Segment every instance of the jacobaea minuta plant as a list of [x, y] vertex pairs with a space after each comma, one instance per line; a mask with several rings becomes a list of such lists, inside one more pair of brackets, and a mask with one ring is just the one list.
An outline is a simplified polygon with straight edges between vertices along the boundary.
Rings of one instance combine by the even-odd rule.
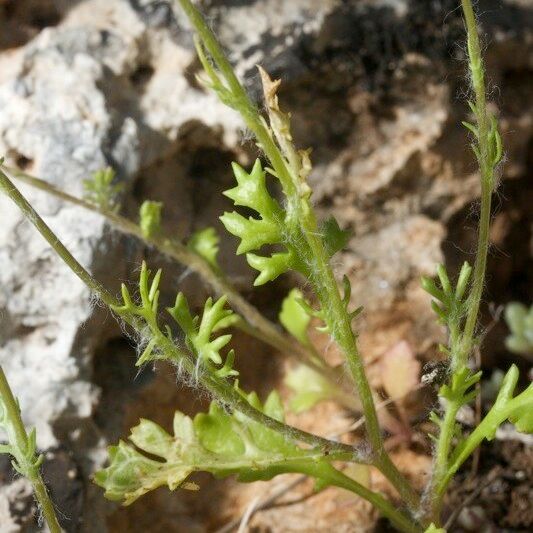
[[[439, 393], [444, 410], [430, 415], [437, 431], [431, 437], [436, 441], [432, 475], [424, 493], [419, 493], [398, 469], [387, 452], [374, 395], [367, 378], [353, 323], [362, 310], [351, 306], [350, 281], [345, 278], [340, 289], [331, 266], [331, 257], [345, 246], [348, 236], [333, 218], [321, 223], [316, 219], [307, 178], [311, 170], [310, 152], [294, 148], [289, 115], [280, 110], [277, 94], [279, 84], [260, 68], [266, 113], [249, 98], [207, 24], [190, 0], [179, 1], [196, 31], [196, 47], [206, 75], [202, 81], [239, 114], [255, 138], [262, 155], [249, 170], [233, 164], [236, 186], [225, 192], [237, 209], [220, 216], [225, 228], [239, 239], [238, 254], [245, 254], [250, 267], [257, 271], [255, 286], [268, 283], [287, 271], [297, 271], [315, 293], [315, 303], [308, 302], [298, 290], [293, 290], [283, 304], [279, 319], [289, 335], [283, 333], [238, 295], [217, 263], [218, 240], [212, 228], [193, 235], [187, 246], [164, 236], [160, 225], [162, 204], [146, 201], [141, 208], [139, 225], [122, 218], [117, 212], [116, 189], [109, 175], [96, 175], [85, 200], [76, 199], [24, 174], [18, 177], [67, 200], [102, 213], [119, 228], [147, 242], [198, 272], [218, 296], [207, 300], [202, 313], [193, 315], [183, 294], [179, 293], [173, 306], [161, 311], [159, 304], [160, 270], [153, 275], [143, 262], [137, 299], [125, 285], [119, 299], [103, 287], [80, 265], [14, 186], [5, 168], [0, 174], [0, 185], [74, 272], [133, 332], [141, 348], [137, 365], [159, 360], [172, 361], [180, 375], [209, 393], [213, 400], [207, 413], [200, 413], [192, 419], [177, 411], [171, 433], [145, 419], [132, 429], [128, 440], [110, 448], [110, 465], [96, 474], [95, 481], [105, 489], [106, 497], [129, 504], [147, 492], [165, 484], [172, 490], [197, 488], [187, 479], [192, 472], [205, 471], [217, 476], [235, 475], [243, 482], [269, 479], [281, 473], [301, 472], [316, 480], [317, 489], [332, 485], [354, 492], [372, 503], [401, 532], [442, 532], [442, 507], [447, 488], [455, 473], [484, 439], [491, 440], [500, 424], [510, 419], [519, 431], [533, 432], [533, 386], [517, 394], [518, 369], [513, 365], [504, 377], [494, 405], [469, 435], [464, 435], [456, 420], [459, 409], [475, 398], [481, 373], [471, 369], [470, 358], [478, 342], [478, 317], [484, 282], [489, 234], [491, 197], [496, 185], [495, 175], [503, 153], [497, 121], [487, 107], [483, 64], [475, 18], [470, 0], [461, 1], [467, 30], [468, 54], [473, 97], [470, 106], [474, 121], [464, 123], [472, 137], [472, 149], [479, 165], [481, 181], [481, 205], [477, 254], [474, 266], [464, 265], [454, 281], [443, 265], [437, 268], [437, 280], [423, 278], [423, 287], [434, 299], [432, 305], [438, 320], [449, 329], [448, 342], [441, 347], [450, 367]], [[263, 403], [254, 392], [245, 392], [239, 385], [234, 351], [229, 348], [232, 327], [237, 327], [279, 349], [292, 351], [304, 365], [286, 379], [296, 393], [292, 405], [298, 412], [327, 397], [364, 414], [366, 441], [360, 448], [321, 437], [286, 425], [280, 397], [274, 390]], [[399, 506], [340, 471], [338, 461], [366, 464], [377, 468], [395, 489], [401, 502]], [[307, 335], [312, 317], [343, 353], [350, 375], [342, 382], [338, 370], [328, 366]], [[270, 195], [267, 180], [277, 180], [283, 195], [282, 202]], [[238, 211], [241, 207], [256, 214], [247, 218]]]

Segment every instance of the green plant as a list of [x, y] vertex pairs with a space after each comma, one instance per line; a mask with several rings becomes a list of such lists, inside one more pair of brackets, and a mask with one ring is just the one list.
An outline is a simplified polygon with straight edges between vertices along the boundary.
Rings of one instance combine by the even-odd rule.
[[[331, 383], [337, 386], [339, 376], [321, 362], [310, 349], [283, 334], [275, 324], [270, 321], [241, 296], [215, 263], [218, 252], [218, 239], [214, 228], [206, 228], [195, 233], [186, 244], [163, 234], [160, 227], [162, 204], [149, 201], [143, 202], [139, 211], [139, 220], [138, 224], [120, 215], [116, 209], [110, 210], [106, 208], [109, 202], [98, 202], [92, 197], [85, 194], [85, 199], [78, 198], [56, 188], [43, 180], [27, 174], [17, 169], [4, 167], [4, 171], [15, 179], [72, 204], [102, 215], [118, 230], [142, 241], [148, 246], [156, 248], [159, 252], [180, 263], [196, 273], [212, 291], [215, 296], [226, 296], [230, 304], [240, 315], [240, 320], [234, 325], [283, 353], [288, 353], [325, 376]], [[108, 201], [117, 201], [113, 195]], [[352, 406], [352, 401], [346, 407]]]
[[7, 438], [7, 444], [0, 445], [0, 453], [10, 454], [13, 458], [12, 465], [17, 472], [28, 479], [32, 484], [35, 496], [51, 533], [60, 533], [61, 529], [52, 503], [40, 473], [40, 467], [44, 456], [36, 454], [36, 432], [33, 428], [28, 435], [23, 424], [19, 405], [11, 390], [3, 369], [0, 366], [0, 428], [4, 431]]
[[110, 167], [94, 172], [90, 179], [83, 180], [83, 185], [85, 193], [84, 196], [86, 200], [94, 204], [104, 211], [117, 212], [120, 208], [117, 197], [124, 188], [124, 183], [115, 183], [115, 171]]
[[505, 319], [512, 333], [505, 339], [506, 346], [510, 351], [524, 355], [529, 357], [533, 356], [533, 304], [529, 309], [523, 304], [516, 302], [510, 302], [505, 309]]
[[[319, 225], [310, 201], [312, 191], [306, 181], [311, 169], [309, 152], [295, 149], [290, 132], [290, 117], [280, 109], [277, 94], [279, 84], [260, 69], [267, 112], [265, 117], [248, 97], [204, 19], [189, 0], [179, 0], [196, 31], [196, 47], [206, 75], [204, 82], [229, 106], [238, 111], [256, 139], [267, 165], [258, 159], [249, 172], [236, 164], [232, 165], [237, 185], [225, 193], [238, 208], [243, 207], [256, 213], [248, 219], [235, 210], [220, 217], [227, 230], [241, 240], [236, 253], [245, 255], [250, 266], [259, 272], [254, 285], [264, 285], [290, 269], [299, 273], [312, 288], [316, 302], [308, 303], [300, 292], [292, 292], [283, 304], [279, 319], [291, 337], [282, 334], [242, 299], [224, 277], [217, 262], [218, 240], [211, 229], [195, 235], [187, 246], [164, 237], [161, 228], [161, 205], [150, 201], [142, 205], [139, 226], [121, 218], [108, 204], [72, 201], [102, 213], [121, 228], [155, 246], [201, 273], [221, 298], [207, 301], [201, 316], [193, 316], [184, 295], [178, 294], [174, 305], [161, 314], [159, 307], [160, 270], [153, 277], [144, 263], [141, 270], [137, 300], [123, 284], [120, 301], [107, 291], [78, 263], [19, 192], [3, 170], [0, 174], [0, 185], [70, 267], [105, 304], [131, 328], [143, 350], [137, 364], [160, 360], [170, 361], [193, 384], [204, 389], [214, 398], [208, 413], [199, 414], [192, 420], [179, 412], [175, 414], [173, 436], [146, 419], [133, 429], [129, 441], [110, 448], [110, 466], [96, 474], [95, 481], [104, 488], [108, 497], [130, 503], [143, 494], [160, 486], [193, 488], [187, 477], [197, 469], [221, 476], [236, 474], [241, 481], [268, 479], [281, 473], [301, 472], [315, 479], [319, 489], [331, 484], [352, 491], [369, 501], [401, 531], [440, 531], [443, 498], [452, 476], [484, 439], [492, 439], [498, 426], [509, 419], [519, 431], [533, 432], [533, 386], [515, 395], [519, 371], [513, 366], [505, 376], [494, 405], [470, 435], [464, 436], [456, 420], [459, 409], [474, 399], [481, 373], [470, 370], [469, 359], [479, 340], [476, 331], [486, 269], [492, 193], [495, 187], [495, 172], [503, 153], [496, 118], [487, 110], [483, 64], [474, 14], [470, 0], [461, 1], [467, 28], [469, 62], [474, 98], [470, 105], [475, 121], [464, 124], [474, 137], [472, 146], [481, 173], [481, 206], [477, 254], [474, 268], [464, 264], [454, 285], [443, 265], [437, 268], [438, 281], [422, 279], [423, 288], [435, 299], [432, 305], [439, 321], [449, 329], [448, 343], [441, 347], [451, 369], [439, 392], [445, 412], [431, 414], [437, 430], [433, 474], [423, 499], [396, 467], [385, 448], [373, 391], [368, 383], [353, 324], [362, 308], [350, 309], [351, 287], [346, 278], [340, 291], [330, 264], [331, 257], [345, 246], [349, 236], [333, 218]], [[263, 404], [254, 393], [245, 393], [238, 384], [234, 350], [227, 350], [232, 336], [226, 329], [237, 326], [278, 348], [294, 347], [307, 368], [288, 379], [297, 394], [294, 407], [299, 410], [327, 397], [352, 407], [361, 404], [370, 451], [313, 435], [286, 424], [280, 398], [274, 391]], [[344, 355], [357, 396], [350, 401], [335, 385], [339, 373], [329, 367], [314, 348], [307, 332], [312, 318], [320, 323], [321, 331], [328, 334]], [[403, 504], [397, 508], [380, 494], [370, 490], [333, 465], [337, 461], [360, 463], [378, 468], [396, 490]], [[268, 179], [277, 180], [284, 198], [283, 204], [271, 195], [266, 184]], [[72, 202], [65, 194], [26, 176], [25, 179]]]

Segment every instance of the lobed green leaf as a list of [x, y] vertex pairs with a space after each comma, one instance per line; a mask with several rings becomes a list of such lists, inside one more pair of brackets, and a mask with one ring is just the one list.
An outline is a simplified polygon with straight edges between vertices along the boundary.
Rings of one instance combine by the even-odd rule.
[[350, 230], [341, 230], [336, 219], [332, 216], [331, 216], [321, 224], [320, 230], [323, 235], [324, 243], [327, 253], [331, 257], [347, 246], [352, 234]]
[[[189, 475], [196, 471], [204, 471], [220, 477], [236, 474], [241, 481], [254, 481], [260, 479], [269, 479], [279, 473], [293, 471], [301, 461], [321, 461], [320, 456], [311, 450], [303, 450], [277, 433], [239, 413], [230, 414], [213, 401], [208, 412], [198, 414], [192, 419], [179, 412], [174, 413], [173, 436], [151, 421], [143, 420], [131, 430], [130, 444], [122, 441], [117, 445], [109, 448], [110, 465], [95, 474], [95, 482], [105, 489], [105, 496], [110, 499], [123, 501], [124, 505], [129, 505], [145, 493], [165, 485], [171, 490], [178, 488], [195, 489], [195, 485], [186, 481]], [[276, 392], [272, 392], [263, 406], [254, 392], [247, 397], [248, 401], [266, 414], [279, 420], [283, 420], [283, 410], [279, 396]]]
[[[198, 361], [205, 365], [215, 365], [212, 369], [214, 374], [219, 377], [235, 376], [239, 373], [232, 368], [235, 354], [231, 351], [224, 357], [220, 351], [230, 342], [232, 336], [229, 334], [214, 336], [217, 331], [233, 325], [238, 318], [231, 310], [224, 308], [227, 301], [225, 296], [214, 302], [211, 297], [206, 301], [201, 319], [197, 316], [192, 316], [185, 296], [181, 292], [176, 297], [175, 306], [166, 309], [186, 335], [187, 346], [192, 350]], [[222, 368], [216, 367], [222, 364]]]
[[[251, 216], [247, 218], [236, 212], [226, 212], [220, 218], [226, 229], [241, 240], [237, 250], [238, 254], [247, 253], [247, 260], [250, 266], [260, 272], [254, 283], [255, 287], [273, 280], [283, 273], [290, 269], [303, 270], [294, 247], [286, 237], [288, 224], [285, 213], [276, 200], [271, 197], [266, 186], [266, 174], [259, 160], [257, 160], [249, 174], [235, 162], [232, 166], [237, 182], [237, 186], [223, 193], [233, 200], [235, 205], [255, 210], [259, 218], [255, 218]], [[250, 252], [257, 251], [267, 245], [282, 245], [287, 251], [273, 253], [268, 256], [261, 256]]]

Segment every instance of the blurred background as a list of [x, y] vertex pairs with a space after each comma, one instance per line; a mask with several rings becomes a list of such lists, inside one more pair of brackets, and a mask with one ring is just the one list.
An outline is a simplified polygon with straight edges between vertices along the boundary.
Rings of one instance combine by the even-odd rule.
[[[353, 302], [366, 308], [358, 326], [373, 385], [382, 387], [383, 357], [402, 349], [418, 362], [417, 371], [440, 357], [436, 346], [444, 337], [419, 286], [420, 275], [432, 275], [439, 261], [455, 272], [464, 260], [473, 260], [479, 189], [476, 168], [461, 121], [468, 119], [464, 31], [456, 0], [205, 0], [200, 4], [252, 95], [260, 97], [257, 63], [282, 80], [281, 105], [291, 112], [296, 145], [312, 148], [314, 201], [321, 217], [332, 215], [353, 235], [346, 250], [335, 257], [335, 274], [350, 276]], [[230, 161], [251, 164], [257, 154], [239, 118], [197, 83], [199, 68], [187, 22], [174, 3], [161, 0], [0, 0], [0, 153], [7, 163], [81, 197], [83, 179], [110, 165], [124, 185], [121, 213], [136, 220], [139, 205], [146, 199], [164, 202], [163, 227], [169, 235], [185, 239], [198, 229], [213, 225], [221, 236], [221, 264], [225, 272], [254, 304], [275, 321], [281, 299], [299, 280], [288, 276], [251, 293], [253, 273], [235, 254], [236, 240], [224, 233], [218, 218], [231, 204], [220, 194], [232, 184]], [[105, 463], [105, 446], [124, 437], [141, 416], [169, 426], [175, 408], [193, 414], [207, 403], [175, 378], [174, 369], [162, 366], [137, 373], [134, 348], [107, 311], [100, 307], [7, 200], [0, 197], [0, 359], [29, 424], [37, 428], [39, 447], [47, 453], [43, 469], [67, 532], [214, 532], [238, 519], [253, 499], [268, 492], [270, 484], [243, 486], [199, 476], [200, 493], [157, 491], [125, 509], [105, 501], [89, 477]], [[500, 188], [496, 192], [483, 320], [487, 335], [478, 360], [489, 386], [514, 361], [530, 377], [531, 351], [512, 352], [505, 341], [511, 335], [502, 310], [512, 300], [529, 306], [533, 300], [532, 238], [533, 0], [485, 0], [479, 3], [492, 105], [500, 121], [506, 153]], [[23, 185], [22, 190], [71, 251], [109, 290], [118, 291], [120, 282], [136, 280], [141, 259], [164, 268], [164, 299], [171, 302], [177, 290], [184, 290], [194, 305], [201, 305], [208, 294], [198, 277], [135, 240], [112, 229], [103, 218]], [[529, 445], [511, 434], [485, 449], [472, 477], [459, 478], [449, 501], [463, 501], [467, 485], [484, 487], [468, 506], [456, 530], [531, 531], [533, 454]], [[356, 498], [331, 489], [308, 499], [311, 487], [304, 484], [288, 495], [286, 502], [254, 515], [249, 531], [372, 531], [379, 526], [375, 512]], [[264, 394], [278, 385], [286, 395], [283, 374], [289, 362], [257, 342], [238, 334], [234, 340], [244, 387]], [[0, 532], [39, 531], [31, 490], [25, 480], [15, 477], [7, 456], [0, 456]], [[325, 403], [291, 422], [326, 435], [351, 419], [338, 407]], [[421, 486], [429, 465], [429, 447], [415, 438], [395, 451], [397, 460]], [[414, 425], [435, 401], [430, 391], [415, 391], [407, 408]]]

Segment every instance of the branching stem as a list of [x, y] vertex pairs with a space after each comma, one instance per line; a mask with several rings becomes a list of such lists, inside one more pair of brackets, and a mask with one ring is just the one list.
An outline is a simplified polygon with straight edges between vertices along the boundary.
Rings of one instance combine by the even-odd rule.
[[414, 524], [410, 518], [397, 509], [379, 493], [372, 491], [328, 464], [316, 464], [310, 464], [301, 470], [302, 473], [321, 479], [331, 485], [353, 492], [373, 504], [373, 506], [379, 510], [383, 516], [387, 517], [398, 530], [407, 533], [420, 533], [424, 529]]
[[[329, 460], [341, 460], [365, 463], [369, 459], [360, 455], [353, 447], [308, 433], [280, 422], [266, 415], [249, 404], [247, 400], [240, 395], [236, 389], [223, 380], [216, 379], [206, 373], [200, 373], [198, 377], [201, 384], [220, 401], [227, 404], [230, 408], [239, 411], [262, 425], [282, 434], [288, 439], [306, 443], [322, 451]], [[0, 189], [10, 197], [75, 274], [109, 307], [118, 307], [121, 303], [115, 298], [88, 273], [70, 253], [13, 184], [5, 173], [0, 170]], [[407, 517], [397, 510], [380, 495], [371, 491], [332, 467], [328, 471], [314, 472], [315, 465], [311, 462], [306, 468], [306, 473], [320, 477], [331, 484], [351, 491], [370, 501], [402, 531], [410, 533], [421, 531]], [[196, 369], [194, 360], [186, 355], [169, 339], [162, 334], [157, 340], [161, 350], [169, 355], [169, 359], [181, 361], [188, 373], [194, 376]], [[135, 329], [140, 327], [134, 317], [123, 316], [124, 320]]]
[[[231, 306], [242, 318], [235, 326], [284, 354], [292, 356], [322, 375], [336, 387], [342, 387], [338, 373], [303, 346], [285, 334], [245, 299], [227, 279], [216, 273], [205, 259], [192, 251], [180, 242], [158, 234], [148, 236], [144, 234], [139, 226], [130, 220], [112, 211], [104, 210], [85, 200], [69, 194], [40, 179], [13, 168], [4, 168], [15, 179], [69, 203], [101, 215], [118, 230], [123, 233], [132, 236], [191, 269], [209, 286], [215, 295], [220, 296], [226, 295]], [[357, 405], [353, 398], [344, 393], [338, 395], [338, 400], [349, 409], [356, 409]]]
[[[252, 406], [227, 382], [223, 380], [217, 380], [206, 374], [200, 373], [199, 378], [201, 384], [219, 400], [263, 425], [284, 435], [287, 439], [299, 441], [321, 449], [326, 455], [333, 454], [339, 454], [338, 458], [358, 462], [365, 462], [365, 458], [360, 455], [352, 446], [326, 439], [282, 423], [266, 415]], [[36, 228], [65, 263], [84, 284], [110, 308], [120, 307], [121, 303], [87, 272], [83, 266], [77, 261], [54, 233], [14, 185], [6, 174], [0, 169], [0, 189], [13, 200], [25, 216]], [[175, 355], [170, 359], [182, 361], [187, 372], [191, 375], [195, 375], [195, 363], [191, 358], [183, 357], [183, 353], [163, 334], [158, 341], [161, 345], [162, 350]], [[142, 327], [134, 317], [129, 318], [125, 315], [124, 320], [137, 331], [141, 331]]]
[[[475, 96], [475, 105], [471, 106], [475, 116], [476, 125], [474, 129], [476, 139], [473, 147], [479, 164], [481, 181], [481, 203], [477, 247], [471, 290], [468, 297], [466, 318], [463, 332], [458, 336], [456, 325], [450, 330], [450, 350], [452, 373], [451, 378], [465, 369], [474, 346], [480, 305], [484, 287], [487, 258], [489, 247], [489, 235], [491, 211], [491, 199], [495, 181], [495, 169], [500, 157], [501, 144], [494, 119], [487, 109], [486, 97], [485, 76], [477, 24], [471, 0], [461, 0], [467, 34], [468, 54], [472, 88]], [[440, 523], [440, 516], [446, 484], [449, 479], [449, 461], [455, 429], [457, 411], [461, 406], [461, 402], [449, 401], [446, 406], [437, 443], [432, 484], [433, 494], [431, 515], [436, 524]], [[495, 128], [491, 136], [491, 124]]]
[[[393, 464], [384, 448], [381, 432], [371, 390], [357, 346], [356, 339], [351, 326], [351, 319], [344, 305], [322, 240], [319, 236], [318, 226], [313, 210], [307, 207], [299, 186], [301, 178], [297, 170], [291, 168], [290, 164], [282, 154], [255, 105], [250, 99], [234, 72], [214, 34], [190, 0], [179, 0], [180, 4], [194, 27], [200, 40], [200, 54], [203, 46], [210, 55], [226, 84], [222, 90], [231, 94], [231, 106], [240, 113], [248, 128], [254, 133], [259, 147], [263, 150], [280, 182], [287, 200], [287, 211], [304, 238], [307, 250], [302, 250], [302, 254], [307, 256], [308, 263], [313, 265], [313, 274], [310, 280], [322, 306], [326, 311], [325, 318], [334, 339], [339, 345], [345, 356], [362, 404], [367, 434], [372, 447], [375, 466], [389, 479], [412, 510], [418, 506], [419, 496]], [[204, 61], [204, 64], [213, 76], [213, 71]]]

